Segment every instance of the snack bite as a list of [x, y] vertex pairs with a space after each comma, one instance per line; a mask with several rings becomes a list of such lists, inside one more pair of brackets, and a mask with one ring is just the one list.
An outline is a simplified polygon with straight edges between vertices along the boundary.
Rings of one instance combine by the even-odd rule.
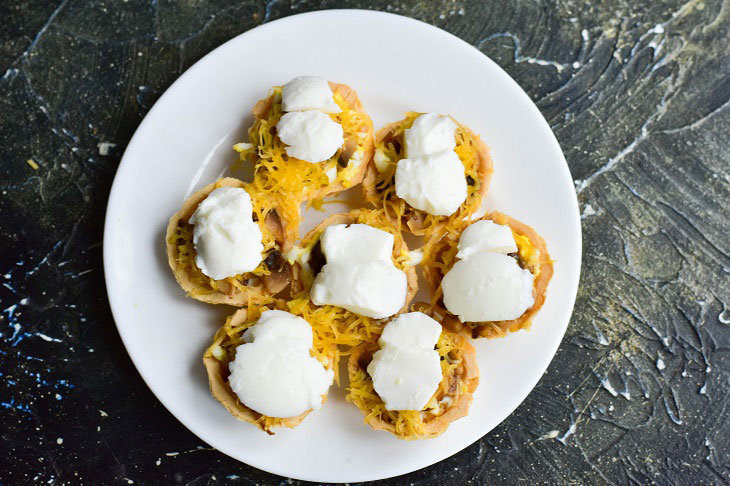
[[483, 198], [487, 191], [493, 170], [488, 148], [479, 137], [468, 128], [443, 114], [408, 112], [403, 120], [386, 125], [377, 132], [373, 161], [368, 167], [363, 182], [363, 191], [368, 202], [378, 208], [383, 208], [390, 218], [402, 225], [403, 229], [417, 235], [432, 234], [444, 226], [453, 226], [479, 209]]
[[169, 264], [177, 281], [190, 297], [209, 303], [242, 306], [251, 301], [264, 300], [286, 289], [291, 281], [291, 269], [283, 256], [293, 245], [298, 219], [293, 221], [279, 213], [278, 198], [264, 197], [250, 185], [233, 178], [223, 178], [191, 195], [169, 221], [166, 233], [166, 246]]
[[[365, 416], [365, 422], [374, 429], [387, 431], [402, 439], [410, 440], [436, 437], [445, 431], [451, 422], [466, 415], [479, 381], [479, 373], [475, 351], [466, 336], [443, 329], [440, 323], [425, 313], [418, 311], [399, 315], [386, 325], [381, 335], [363, 343], [352, 350], [348, 363], [350, 383], [346, 399], [358, 407]], [[426, 305], [415, 305], [414, 307], [431, 313]]]
[[417, 291], [417, 278], [415, 270], [409, 260], [409, 251], [401, 235], [381, 211], [367, 210], [354, 210], [348, 213], [330, 216], [308, 233], [297, 247], [293, 248], [287, 255], [293, 270], [292, 291], [294, 295], [306, 293], [315, 305], [340, 307], [357, 316], [378, 319], [389, 317], [405, 310]]
[[253, 126], [249, 130], [249, 142], [236, 144], [233, 149], [239, 151], [240, 163], [251, 163], [254, 168], [253, 184], [261, 192], [282, 194], [295, 203], [308, 202], [336, 193], [360, 183], [374, 152], [373, 125], [355, 91], [347, 85], [328, 82], [324, 78], [313, 76], [299, 76], [282, 86], [273, 87], [268, 97], [259, 101], [252, 110], [255, 118]]
[[312, 411], [322, 407], [333, 379], [337, 358], [336, 348], [320, 337], [316, 327], [322, 323], [311, 323], [301, 317], [284, 310], [285, 303], [279, 301], [264, 307], [259, 306], [236, 311], [216, 333], [213, 343], [205, 352], [203, 361], [207, 371], [212, 395], [237, 419], [251, 423], [270, 434], [275, 427], [295, 427]]
[[496, 338], [521, 329], [528, 329], [534, 316], [544, 304], [548, 284], [553, 274], [553, 266], [544, 241], [531, 227], [499, 212], [492, 212], [472, 223], [467, 221], [456, 231], [443, 231], [431, 238], [424, 247], [423, 274], [429, 285], [432, 297], [432, 304], [448, 315], [443, 322], [446, 327], [455, 332], [465, 332], [475, 338], [479, 337]]

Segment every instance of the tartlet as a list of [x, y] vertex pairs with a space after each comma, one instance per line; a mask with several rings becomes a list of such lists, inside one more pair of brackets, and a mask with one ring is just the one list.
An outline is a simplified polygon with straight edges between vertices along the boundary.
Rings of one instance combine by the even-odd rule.
[[[338, 114], [330, 114], [331, 118], [343, 127], [345, 143], [329, 160], [315, 164], [290, 157], [286, 154], [285, 146], [276, 133], [276, 126], [283, 113], [281, 101], [281, 87], [274, 87], [268, 97], [257, 102], [252, 111], [255, 119], [253, 125], [249, 130], [249, 143], [235, 144], [234, 149], [238, 151], [240, 159], [236, 166], [252, 162], [254, 170], [253, 185], [263, 192], [278, 192], [297, 202], [312, 202], [324, 197], [336, 194], [361, 182], [374, 154], [373, 124], [355, 91], [347, 85], [329, 82], [334, 101], [343, 111]], [[335, 176], [330, 179], [333, 168]]]
[[[183, 204], [180, 210], [170, 218], [166, 233], [166, 246], [169, 265], [177, 281], [190, 297], [207, 303], [243, 306], [252, 301], [264, 300], [286, 289], [291, 281], [291, 268], [283, 256], [292, 246], [296, 237], [294, 232], [300, 221], [282, 217], [279, 213], [277, 198], [261, 195], [251, 185], [234, 178], [224, 178], [208, 185], [191, 195]], [[203, 200], [214, 190], [220, 187], [233, 187], [245, 189], [251, 197], [254, 209], [254, 217], [262, 231], [264, 247], [263, 260], [254, 271], [219, 280], [215, 280], [203, 274], [195, 262], [195, 249], [193, 243], [193, 225], [189, 223], [189, 219]]]
[[[266, 306], [251, 306], [237, 310], [216, 333], [212, 344], [204, 353], [203, 362], [207, 372], [211, 394], [237, 419], [250, 423], [273, 436], [272, 428], [281, 427], [292, 428], [301, 423], [311, 410], [295, 417], [283, 418], [270, 417], [257, 412], [242, 403], [229, 384], [228, 379], [230, 374], [229, 364], [235, 357], [235, 348], [244, 342], [242, 337], [245, 330], [255, 324], [263, 311], [275, 309], [286, 310], [286, 305], [284, 301], [278, 300]], [[338, 357], [336, 348], [320, 337], [317, 327], [313, 325], [314, 344], [311, 354], [328, 369], [336, 369]], [[327, 395], [322, 395], [322, 402], [326, 401]]]
[[409, 250], [401, 234], [391, 223], [382, 210], [355, 209], [347, 213], [336, 214], [328, 217], [307, 233], [298, 246], [300, 257], [291, 260], [293, 276], [292, 283], [292, 295], [297, 295], [303, 292], [308, 292], [314, 279], [326, 262], [326, 258], [321, 249], [319, 240], [325, 229], [329, 226], [339, 224], [367, 224], [375, 228], [391, 233], [394, 237], [394, 244], [392, 256], [394, 265], [406, 273], [408, 286], [406, 300], [399, 313], [404, 312], [419, 289], [415, 266], [409, 264]]
[[376, 136], [375, 147], [389, 162], [383, 171], [379, 170], [374, 160], [368, 165], [363, 182], [363, 189], [366, 200], [377, 208], [383, 208], [388, 216], [406, 231], [416, 235], [433, 234], [444, 226], [452, 226], [480, 209], [483, 199], [487, 192], [493, 170], [492, 160], [487, 146], [480, 137], [464, 125], [457, 122], [455, 151], [465, 168], [465, 177], [467, 181], [467, 198], [457, 211], [449, 216], [435, 216], [414, 208], [395, 194], [395, 173], [398, 161], [405, 158], [404, 133], [422, 113], [410, 112], [402, 120], [388, 124], [377, 131]]
[[460, 322], [458, 318], [447, 311], [443, 305], [441, 283], [444, 277], [456, 261], [457, 247], [462, 231], [474, 221], [465, 221], [456, 231], [442, 231], [430, 238], [424, 247], [423, 275], [429, 286], [432, 305], [446, 315], [442, 323], [446, 328], [456, 332], [464, 332], [475, 338], [483, 337], [490, 338], [502, 337], [511, 332], [529, 328], [532, 320], [544, 303], [549, 282], [553, 274], [553, 265], [544, 240], [533, 228], [507, 215], [494, 211], [477, 220], [490, 220], [497, 224], [509, 226], [515, 239], [518, 249], [516, 253], [509, 255], [515, 258], [520, 266], [530, 271], [534, 276], [533, 288], [534, 304], [518, 318], [504, 321], [470, 322]]
[[[446, 430], [451, 422], [467, 415], [473, 398], [472, 394], [479, 384], [479, 371], [474, 347], [469, 343], [467, 336], [444, 329], [435, 348], [440, 355], [443, 378], [438, 388], [422, 411], [389, 411], [385, 409], [385, 404], [374, 389], [372, 379], [368, 373], [367, 368], [375, 352], [380, 349], [377, 341], [379, 336], [361, 344], [352, 350], [348, 362], [349, 385], [346, 399], [355, 405], [365, 416], [365, 422], [374, 429], [388, 431], [400, 439], [411, 440], [437, 437]], [[439, 315], [432, 312], [426, 304], [415, 304], [414, 308], [439, 320]]]
[[410, 263], [409, 250], [401, 234], [392, 225], [390, 220], [379, 210], [356, 209], [346, 213], [331, 215], [309, 231], [290, 254], [289, 262], [292, 266], [292, 276], [290, 308], [309, 315], [327, 316], [331, 323], [329, 337], [338, 345], [343, 347], [343, 354], [362, 342], [381, 332], [385, 321], [362, 316], [342, 308], [331, 305], [318, 306], [312, 303], [309, 294], [314, 279], [326, 262], [319, 240], [325, 229], [329, 226], [337, 224], [350, 224], [363, 223], [388, 232], [394, 235], [393, 262], [396, 267], [405, 272], [407, 280], [407, 289], [405, 302], [395, 316], [405, 312], [418, 290], [418, 281], [415, 266]]

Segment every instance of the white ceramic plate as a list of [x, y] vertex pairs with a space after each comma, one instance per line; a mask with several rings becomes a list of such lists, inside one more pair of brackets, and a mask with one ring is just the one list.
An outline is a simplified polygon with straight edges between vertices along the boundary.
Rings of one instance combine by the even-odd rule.
[[[121, 337], [140, 374], [161, 402], [192, 432], [220, 451], [253, 466], [277, 474], [311, 481], [348, 482], [380, 479], [414, 471], [448, 457], [473, 443], [506, 418], [531, 391], [551, 361], [570, 319], [577, 289], [581, 257], [580, 219], [572, 179], [556, 139], [541, 114], [517, 84], [489, 58], [456, 37], [419, 21], [384, 13], [352, 10], [316, 12], [293, 16], [258, 27], [231, 40], [204, 57], [174, 83], [149, 112], [129, 144], [116, 175], [107, 210], [104, 243], [104, 261], [109, 299]], [[485, 205], [505, 212], [533, 226], [543, 236], [556, 263], [547, 301], [529, 332], [519, 332], [504, 339], [475, 341], [482, 376], [469, 416], [453, 423], [445, 434], [433, 440], [403, 441], [365, 426], [360, 411], [344, 401], [344, 391], [333, 387], [325, 408], [309, 415], [299, 427], [268, 436], [249, 424], [236, 421], [209, 393], [201, 355], [232, 308], [206, 305], [185, 297], [175, 282], [165, 260], [164, 235], [167, 221], [192, 191], [217, 179], [236, 157], [231, 147], [236, 141], [246, 141], [251, 108], [270, 88], [301, 74], [316, 74], [355, 88], [377, 127], [398, 119], [408, 110], [449, 113], [481, 135], [492, 150], [495, 171]], [[306, 216], [304, 227], [311, 227], [326, 216], [314, 211]], [[326, 206], [331, 213], [344, 207]]]

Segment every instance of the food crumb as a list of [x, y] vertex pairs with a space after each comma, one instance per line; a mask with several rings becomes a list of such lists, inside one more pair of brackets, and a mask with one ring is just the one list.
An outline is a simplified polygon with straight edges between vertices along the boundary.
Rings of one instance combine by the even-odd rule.
[[37, 170], [39, 169], [39, 165], [32, 159], [27, 159], [27, 163], [33, 170]]

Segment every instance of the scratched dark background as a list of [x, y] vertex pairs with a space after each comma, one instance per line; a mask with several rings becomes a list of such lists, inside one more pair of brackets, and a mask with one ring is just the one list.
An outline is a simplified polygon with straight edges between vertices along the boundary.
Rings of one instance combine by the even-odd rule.
[[383, 484], [721, 484], [730, 479], [730, 223], [730, 3], [726, 1], [474, 1], [452, 0], [408, 2], [324, 1], [109, 1], [0, 1], [0, 308], [0, 452], [0, 484], [275, 484], [287, 481], [236, 462], [202, 443], [171, 416], [146, 388], [127, 356], [113, 324], [104, 289], [101, 249], [104, 212], [113, 176], [128, 140], [155, 100], [188, 67], [219, 44], [266, 21], [309, 10], [334, 7], [366, 7], [413, 16], [456, 34], [498, 62], [530, 95], [552, 127], [563, 148], [576, 184], [584, 228], [583, 274], [574, 317], [552, 365], [529, 397], [505, 422], [472, 446], [443, 462]]

